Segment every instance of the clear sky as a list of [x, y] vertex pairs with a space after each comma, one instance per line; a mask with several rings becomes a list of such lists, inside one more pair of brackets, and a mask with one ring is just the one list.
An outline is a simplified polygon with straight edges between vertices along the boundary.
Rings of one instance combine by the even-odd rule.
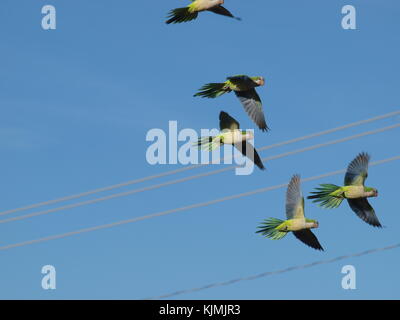
[[[215, 100], [195, 99], [191, 96], [203, 83], [219, 81], [233, 74], [264, 75], [267, 84], [259, 90], [271, 130], [268, 134], [255, 129], [257, 146], [263, 146], [400, 109], [399, 89], [400, 57], [399, 26], [400, 4], [397, 0], [300, 1], [288, 0], [226, 0], [225, 6], [242, 18], [241, 22], [208, 13], [191, 23], [167, 26], [164, 22], [168, 10], [188, 3], [180, 0], [156, 1], [2, 0], [0, 6], [0, 157], [1, 161], [0, 210], [6, 210], [176, 169], [182, 165], [151, 166], [146, 161], [146, 133], [153, 128], [168, 129], [168, 120], [177, 120], [179, 128], [213, 128], [218, 126], [218, 113], [223, 109], [240, 121], [243, 128], [255, 128], [233, 94]], [[0, 299], [140, 299], [173, 291], [311, 262], [399, 242], [398, 229], [400, 217], [396, 179], [399, 175], [400, 161], [371, 168], [368, 184], [379, 189], [380, 197], [370, 200], [385, 228], [374, 229], [357, 218], [345, 203], [335, 211], [321, 209], [306, 201], [306, 215], [320, 221], [320, 228], [315, 232], [326, 251], [317, 252], [300, 243], [291, 235], [276, 243], [254, 233], [260, 221], [271, 216], [284, 218], [284, 189], [132, 224], [0, 252]], [[295, 172], [307, 177], [344, 168], [360, 151], [369, 151], [374, 161], [399, 155], [400, 128], [384, 133], [266, 163], [267, 171], [244, 177], [235, 176], [233, 171], [131, 196], [34, 218], [0, 225], [0, 246], [144, 215], [287, 182]], [[323, 299], [400, 298], [399, 252], [394, 250], [347, 261], [181, 296], [185, 299]], [[292, 145], [262, 152], [264, 157], [400, 122], [397, 117]], [[45, 31], [41, 28], [41, 7], [50, 3], [57, 8], [57, 30]], [[45, 291], [41, 286], [41, 267], [49, 264], [57, 269], [57, 289]], [[357, 30], [341, 29], [342, 6], [353, 4], [357, 10]], [[357, 272], [357, 290], [343, 290], [341, 268], [347, 264], [355, 265]], [[320, 182], [341, 184], [344, 177], [336, 176], [322, 181], [303, 183], [303, 190], [306, 195]], [[188, 176], [189, 172], [121, 189], [116, 192]], [[190, 172], [194, 174], [224, 167], [219, 165]]]

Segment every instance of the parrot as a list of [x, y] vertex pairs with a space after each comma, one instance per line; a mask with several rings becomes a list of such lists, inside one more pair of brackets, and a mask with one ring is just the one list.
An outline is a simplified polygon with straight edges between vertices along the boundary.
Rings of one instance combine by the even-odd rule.
[[203, 137], [198, 140], [195, 145], [203, 150], [212, 151], [224, 144], [230, 144], [236, 148], [245, 156], [255, 163], [260, 170], [265, 170], [263, 163], [258, 153], [252, 145], [247, 141], [254, 139], [254, 134], [250, 131], [244, 131], [240, 130], [240, 124], [232, 117], [228, 113], [221, 111], [219, 116], [220, 134], [216, 136]]
[[304, 198], [302, 194], [300, 182], [300, 175], [296, 174], [291, 179], [286, 192], [286, 214], [287, 220], [282, 220], [274, 218], [270, 218], [266, 220], [258, 227], [260, 229], [255, 233], [259, 233], [264, 236], [273, 240], [279, 240], [285, 237], [290, 232], [292, 232], [296, 238], [308, 246], [319, 251], [324, 251], [324, 250], [317, 238], [311, 230], [320, 226], [318, 221], [306, 218], [304, 212]]
[[328, 208], [330, 209], [339, 207], [344, 199], [347, 199], [350, 208], [365, 222], [375, 227], [382, 228], [382, 226], [377, 217], [375, 211], [367, 200], [367, 198], [378, 196], [378, 190], [375, 188], [365, 186], [365, 182], [368, 176], [368, 167], [370, 159], [370, 155], [368, 153], [362, 152], [355, 157], [348, 166], [345, 176], [344, 182], [344, 186], [339, 186], [331, 184], [321, 184], [319, 188], [308, 197], [308, 199], [314, 199], [313, 202], [318, 203], [322, 207]]
[[168, 24], [175, 23], [173, 24], [179, 23], [186, 22], [194, 20], [198, 17], [198, 13], [205, 11], [210, 11], [220, 15], [222, 15], [233, 18], [237, 20], [241, 20], [240, 18], [236, 17], [229, 11], [221, 5], [224, 4], [224, 0], [192, 0], [192, 3], [187, 6], [188, 7], [174, 9], [169, 12], [168, 20], [165, 22]]
[[265, 80], [262, 76], [250, 77], [246, 75], [236, 75], [234, 76], [227, 77], [227, 81], [220, 83], [210, 83], [205, 85], [199, 89], [199, 92], [194, 95], [195, 97], [212, 98], [216, 98], [226, 93], [234, 91], [237, 97], [238, 97], [244, 108], [254, 123], [263, 131], [268, 131], [269, 129], [266, 123], [261, 100], [255, 88], [265, 84]]

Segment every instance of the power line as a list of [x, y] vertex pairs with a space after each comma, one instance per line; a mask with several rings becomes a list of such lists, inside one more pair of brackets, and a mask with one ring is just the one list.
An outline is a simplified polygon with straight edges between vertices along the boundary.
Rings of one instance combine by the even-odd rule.
[[384, 119], [393, 117], [399, 115], [400, 115], [400, 110], [398, 111], [397, 111], [382, 115], [376, 117], [363, 120], [338, 127], [319, 132], [312, 134], [293, 139], [279, 143], [264, 147], [260, 148], [259, 151], [263, 151], [269, 149], [278, 147], [310, 139], [336, 132], [354, 127]]
[[393, 245], [369, 250], [357, 253], [346, 255], [341, 256], [331, 259], [318, 261], [308, 264], [294, 266], [287, 268], [274, 271], [265, 272], [258, 274], [246, 277], [239, 278], [223, 282], [218, 282], [195, 288], [177, 291], [172, 293], [167, 294], [156, 297], [148, 298], [145, 300], [155, 300], [169, 298], [174, 297], [180, 295], [192, 293], [222, 286], [226, 286], [238, 283], [238, 282], [255, 280], [269, 276], [286, 273], [298, 270], [306, 269], [320, 265], [329, 264], [351, 258], [359, 257], [390, 250], [396, 249], [400, 247], [400, 243]]
[[[97, 203], [113, 199], [127, 196], [168, 186], [193, 180], [200, 178], [214, 175], [235, 169], [238, 166], [234, 165], [212, 171], [179, 179], [174, 180], [159, 184], [137, 189], [127, 191], [110, 195], [95, 199], [80, 202], [46, 210], [6, 219], [0, 220], [0, 224], [23, 220], [61, 211]], [[261, 159], [264, 161], [268, 161], [275, 160], [289, 156], [337, 144], [363, 137], [375, 134], [380, 133], [400, 127], [400, 123], [382, 128], [365, 132], [347, 137], [303, 148], [273, 156], [268, 157]]]
[[[209, 164], [197, 164], [157, 174], [145, 177], [101, 188], [96, 189], [81, 193], [63, 197], [30, 205], [0, 212], [0, 216], [45, 206], [62, 202], [76, 199], [95, 194], [116, 189], [119, 188], [144, 182], [180, 173], [208, 165]], [[345, 125], [327, 130], [304, 136], [285, 141], [260, 148], [259, 151], [262, 151], [286, 145], [336, 132], [369, 123], [389, 118], [400, 115], [400, 111], [393, 112], [381, 115], [371, 118], [355, 122]]]
[[[249, 196], [287, 187], [287, 183], [258, 189], [248, 192], [229, 196], [205, 202], [159, 212], [147, 215], [119, 221], [107, 224], [81, 229], [74, 231], [65, 233], [27, 241], [3, 246], [0, 247], [0, 251], [7, 250], [13, 248], [20, 247], [68, 237], [76, 235], [104, 229], [108, 229], [114, 227], [146, 220], [192, 209], [205, 207], [230, 200], [237, 199]], [[340, 170], [320, 175], [302, 179], [302, 182], [308, 182], [332, 176], [346, 172], [346, 169]], [[394, 157], [374, 162], [369, 165], [374, 166], [383, 164], [398, 160], [400, 160], [400, 155]]]

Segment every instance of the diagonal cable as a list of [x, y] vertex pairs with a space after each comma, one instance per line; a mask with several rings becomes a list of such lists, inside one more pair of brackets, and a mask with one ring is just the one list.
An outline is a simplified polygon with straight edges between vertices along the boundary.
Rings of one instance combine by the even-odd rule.
[[[37, 203], [18, 208], [8, 210], [0, 212], [0, 216], [18, 212], [67, 201], [81, 198], [87, 196], [99, 193], [113, 190], [119, 188], [144, 182], [180, 173], [208, 165], [206, 164], [197, 164], [177, 169], [133, 180], [88, 191], [47, 201]], [[389, 118], [400, 115], [400, 111], [395, 111], [389, 113], [363, 120], [351, 123], [345, 125], [311, 134], [274, 144], [260, 148], [259, 151], [262, 151], [290, 144], [325, 135], [358, 126]]]
[[[189, 181], [233, 170], [238, 167], [235, 165], [230, 166], [200, 174], [174, 180], [159, 184], [137, 189], [131, 190], [110, 195], [95, 199], [75, 203], [55, 208], [49, 209], [15, 217], [0, 220], [0, 224], [23, 220], [48, 214], [93, 204], [113, 199], [127, 196], [148, 191]], [[273, 156], [268, 157], [261, 159], [264, 161], [276, 160], [281, 158], [333, 145], [375, 134], [380, 133], [400, 127], [400, 123], [397, 124], [382, 128], [365, 132], [347, 137], [303, 148]]]
[[[11, 249], [54, 240], [95, 231], [112, 228], [118, 226], [134, 223], [180, 212], [187, 211], [192, 209], [206, 207], [211, 205], [245, 197], [287, 187], [287, 183], [258, 189], [251, 191], [225, 197], [205, 202], [194, 204], [182, 207], [159, 212], [147, 215], [124, 220], [102, 225], [81, 229], [75, 231], [49, 236], [42, 238], [27, 241], [3, 246], [0, 247], [0, 251]], [[339, 170], [320, 175], [302, 179], [302, 182], [308, 182], [332, 176], [346, 172], [346, 169]], [[395, 161], [400, 160], [400, 155], [394, 157], [370, 163], [370, 166], [375, 166], [384, 164]]]

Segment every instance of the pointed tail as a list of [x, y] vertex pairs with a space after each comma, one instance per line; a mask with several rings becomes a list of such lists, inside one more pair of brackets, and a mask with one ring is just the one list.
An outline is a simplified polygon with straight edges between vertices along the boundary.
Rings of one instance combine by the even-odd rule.
[[208, 151], [212, 151], [219, 147], [221, 144], [219, 137], [217, 136], [215, 137], [209, 136], [207, 137], [203, 137], [198, 139], [198, 141], [193, 145], [203, 150]]
[[187, 22], [196, 19], [198, 16], [198, 12], [194, 11], [194, 13], [189, 6], [184, 8], [180, 8], [174, 9], [169, 12], [168, 21], [167, 19], [166, 24]]
[[274, 218], [270, 218], [266, 220], [257, 228], [261, 229], [256, 232], [256, 233], [260, 233], [264, 236], [273, 240], [279, 240], [286, 236], [288, 232], [284, 231], [280, 231], [280, 228], [285, 221], [278, 219]]
[[344, 198], [341, 191], [340, 193], [340, 187], [332, 184], [321, 184], [319, 188], [315, 188], [318, 191], [312, 192], [311, 191], [312, 195], [307, 197], [309, 199], [314, 199], [313, 202], [315, 203], [319, 203], [320, 206], [327, 208], [338, 208], [344, 199]]
[[226, 93], [232, 91], [228, 88], [226, 88], [226, 83], [209, 83], [200, 88], [199, 92], [194, 95], [194, 97], [201, 96], [199, 97], [210, 98], [216, 98]]

